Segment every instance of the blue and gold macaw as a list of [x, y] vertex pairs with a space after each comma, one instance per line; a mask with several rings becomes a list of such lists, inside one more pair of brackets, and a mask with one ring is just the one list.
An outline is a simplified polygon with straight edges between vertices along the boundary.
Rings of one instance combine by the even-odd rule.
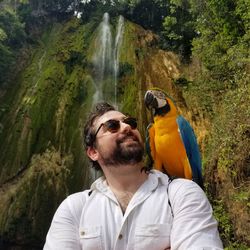
[[177, 114], [177, 110], [175, 105], [171, 98], [163, 91], [157, 88], [152, 88], [146, 92], [144, 100], [147, 108], [153, 111], [153, 118], [154, 122], [149, 125], [147, 129], [146, 149], [149, 156], [155, 169], [159, 170], [173, 177], [179, 177], [191, 179], [197, 183], [203, 188], [202, 169], [202, 164], [198, 144], [193, 130], [188, 121], [182, 116]]

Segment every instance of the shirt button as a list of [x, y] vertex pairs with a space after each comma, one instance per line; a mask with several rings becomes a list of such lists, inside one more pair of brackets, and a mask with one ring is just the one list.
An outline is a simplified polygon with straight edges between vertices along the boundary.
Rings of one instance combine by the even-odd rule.
[[84, 233], [86, 232], [82, 231], [80, 232], [81, 236], [84, 236], [86, 234]]
[[123, 235], [121, 234], [117, 237], [121, 240], [123, 237]]

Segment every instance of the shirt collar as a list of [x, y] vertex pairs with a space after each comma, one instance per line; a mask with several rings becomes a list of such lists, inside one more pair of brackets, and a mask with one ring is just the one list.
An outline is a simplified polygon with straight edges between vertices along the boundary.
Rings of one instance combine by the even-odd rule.
[[[142, 188], [148, 191], [152, 191], [156, 189], [158, 185], [167, 185], [169, 180], [168, 176], [164, 174], [157, 170], [151, 170], [147, 179], [142, 185], [141, 188]], [[90, 189], [93, 190], [97, 190], [104, 193], [108, 191], [109, 189], [106, 179], [103, 175], [102, 177], [100, 177], [91, 185]]]

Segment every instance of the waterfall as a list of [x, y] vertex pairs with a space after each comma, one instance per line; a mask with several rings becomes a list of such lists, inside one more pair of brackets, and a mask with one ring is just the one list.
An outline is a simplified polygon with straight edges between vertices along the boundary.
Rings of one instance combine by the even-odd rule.
[[120, 49], [122, 41], [124, 28], [124, 20], [123, 16], [119, 16], [119, 19], [117, 27], [115, 42], [114, 55], [114, 80], [115, 96], [115, 100], [114, 102], [117, 107], [117, 80], [119, 69], [119, 61]]
[[95, 103], [104, 99], [103, 95], [103, 91], [104, 77], [107, 77], [110, 73], [112, 66], [113, 62], [112, 57], [112, 38], [110, 26], [109, 21], [109, 17], [108, 13], [104, 13], [103, 20], [99, 26], [98, 31], [97, 39], [96, 40], [97, 46], [95, 46], [96, 50], [93, 57], [93, 61], [95, 74], [94, 79], [96, 91], [94, 95], [93, 102], [94, 103]]
[[30, 90], [29, 90], [31, 94], [31, 96], [34, 96], [36, 93], [38, 84], [41, 79], [42, 69], [45, 57], [46, 57], [47, 51], [45, 50], [43, 54], [40, 58], [38, 62], [38, 67], [36, 73], [35, 73], [33, 78], [33, 82], [35, 82]]
[[104, 12], [103, 19], [98, 28], [98, 33], [95, 42], [95, 52], [92, 60], [94, 68], [94, 73], [93, 77], [96, 91], [93, 97], [93, 104], [99, 101], [105, 100], [117, 106], [117, 82], [119, 70], [119, 61], [120, 49], [122, 41], [124, 28], [124, 17], [120, 16], [117, 24], [115, 38], [114, 43], [113, 41], [109, 19], [109, 14]]

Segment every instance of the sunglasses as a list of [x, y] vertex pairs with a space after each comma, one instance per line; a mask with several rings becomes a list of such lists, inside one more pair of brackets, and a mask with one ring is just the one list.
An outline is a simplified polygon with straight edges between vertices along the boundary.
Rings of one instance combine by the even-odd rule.
[[129, 117], [125, 117], [125, 118], [121, 120], [111, 119], [101, 124], [98, 128], [95, 134], [94, 133], [94, 137], [95, 139], [97, 135], [101, 128], [103, 127], [105, 132], [108, 131], [111, 133], [116, 133], [120, 128], [120, 122], [122, 122], [129, 125], [131, 128], [132, 129], [136, 129], [137, 127], [137, 120], [135, 118]]

